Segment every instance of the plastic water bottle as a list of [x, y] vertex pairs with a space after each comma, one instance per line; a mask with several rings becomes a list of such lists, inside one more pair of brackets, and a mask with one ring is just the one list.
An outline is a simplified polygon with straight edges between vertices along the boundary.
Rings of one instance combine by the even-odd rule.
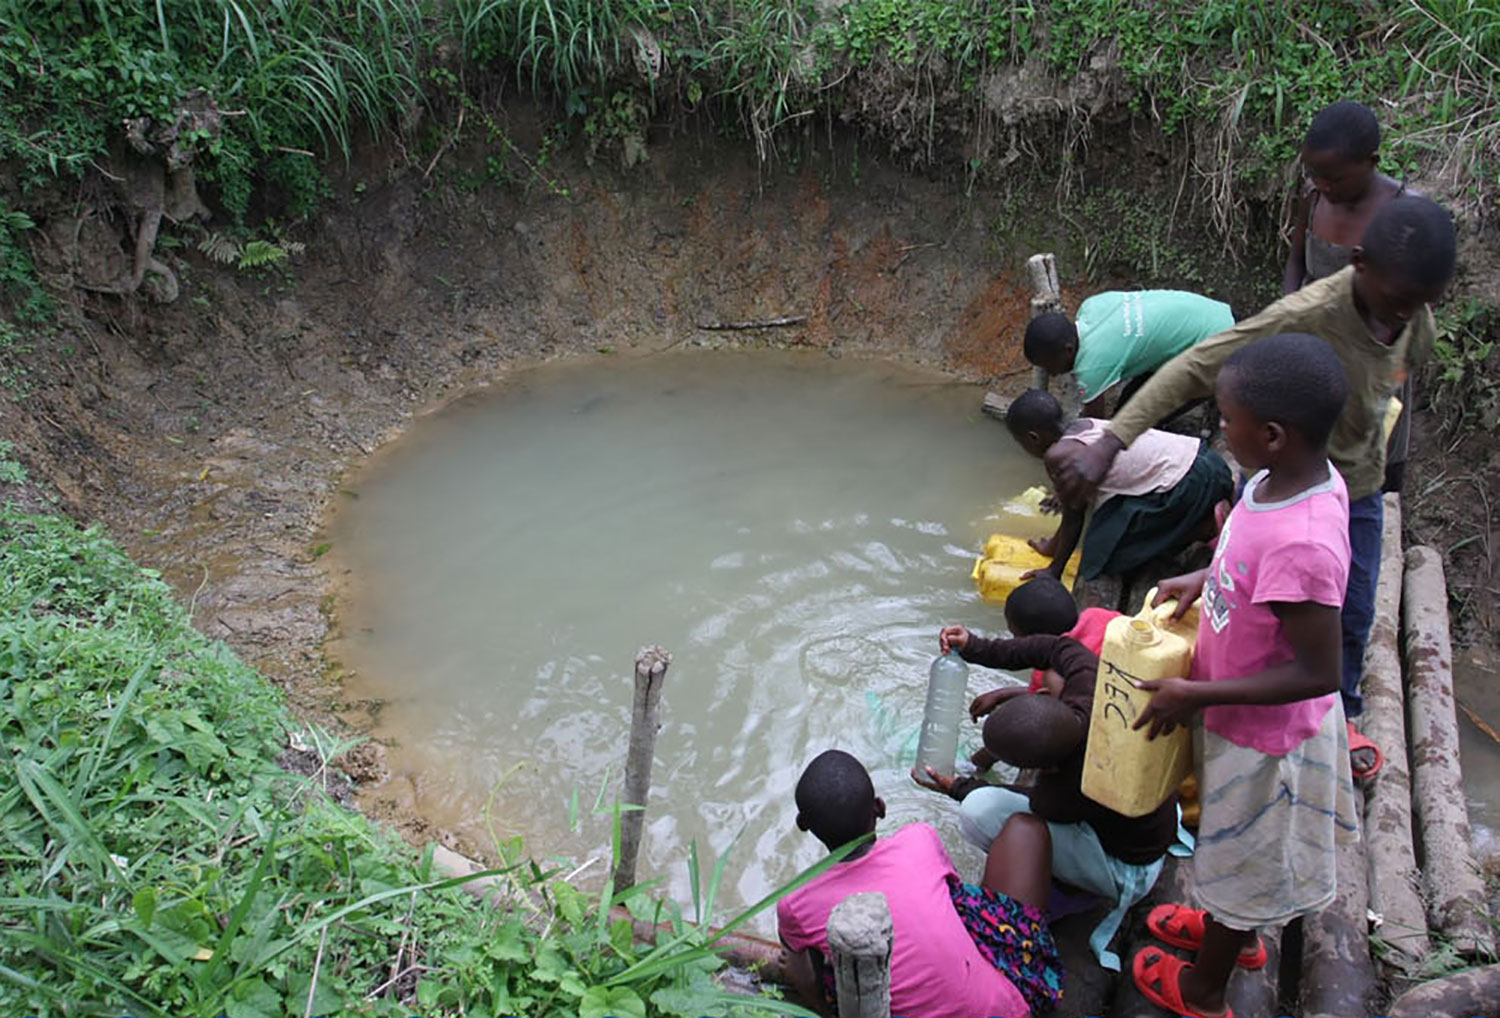
[[956, 652], [952, 651], [934, 660], [930, 668], [929, 683], [923, 722], [917, 750], [916, 772], [925, 778], [925, 770], [929, 765], [940, 774], [950, 775], [955, 772], [959, 725], [966, 706], [968, 666]]

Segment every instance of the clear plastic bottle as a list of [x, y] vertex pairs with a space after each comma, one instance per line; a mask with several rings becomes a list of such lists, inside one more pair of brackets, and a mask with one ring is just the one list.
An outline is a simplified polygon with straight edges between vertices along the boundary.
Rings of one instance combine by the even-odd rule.
[[933, 660], [929, 675], [929, 685], [917, 753], [916, 773], [925, 776], [925, 768], [930, 766], [940, 774], [950, 775], [955, 772], [959, 725], [967, 704], [968, 666], [956, 652], [952, 651]]

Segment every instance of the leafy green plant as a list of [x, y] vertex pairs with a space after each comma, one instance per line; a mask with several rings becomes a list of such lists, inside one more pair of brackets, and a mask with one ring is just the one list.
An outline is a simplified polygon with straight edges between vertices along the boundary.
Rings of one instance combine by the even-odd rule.
[[[726, 851], [703, 880], [695, 847], [688, 858], [696, 921], [688, 922], [675, 902], [654, 898], [655, 881], [626, 889], [582, 887], [524, 857], [518, 838], [495, 845], [500, 865], [476, 876], [500, 882], [499, 907], [484, 906], [457, 888], [475, 877], [443, 878], [434, 872], [432, 849], [419, 855], [324, 795], [326, 770], [352, 743], [320, 728], [292, 725], [272, 687], [224, 647], [199, 634], [157, 575], [139, 570], [97, 529], [82, 530], [63, 518], [0, 511], [0, 733], [9, 752], [0, 756], [0, 1014], [89, 1013], [273, 1015], [323, 1013], [370, 1015], [449, 1014], [713, 1015], [806, 1014], [775, 997], [747, 997], [726, 991], [715, 979], [723, 938], [856, 847], [835, 853], [715, 930], [709, 926], [729, 863]], [[318, 761], [313, 775], [297, 778], [276, 765], [287, 746]], [[594, 812], [609, 821], [618, 854], [621, 808], [603, 806], [603, 787]], [[654, 944], [638, 942], [632, 920], [655, 926]]]
[[10, 458], [14, 450], [14, 444], [7, 440], [0, 440], [0, 483], [7, 484], [24, 484], [28, 479], [28, 473], [23, 464]]
[[205, 234], [198, 244], [198, 249], [220, 264], [234, 264], [240, 271], [281, 264], [291, 256], [303, 253], [305, 246], [302, 242], [286, 240], [270, 240], [252, 237], [241, 240], [226, 233], [213, 232]]
[[1473, 298], [1452, 302], [1439, 309], [1437, 317], [1438, 333], [1433, 352], [1434, 360], [1432, 402], [1450, 423], [1450, 430], [1458, 432], [1472, 425], [1492, 431], [1500, 427], [1500, 398], [1493, 381], [1500, 372], [1500, 354], [1496, 347], [1496, 331], [1500, 324], [1500, 310]]

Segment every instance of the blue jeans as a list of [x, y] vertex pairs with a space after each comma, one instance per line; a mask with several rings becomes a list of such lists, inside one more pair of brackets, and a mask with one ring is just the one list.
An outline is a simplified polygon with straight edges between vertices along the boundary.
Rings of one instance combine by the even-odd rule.
[[1343, 642], [1342, 700], [1346, 716], [1353, 719], [1363, 710], [1361, 687], [1364, 653], [1373, 621], [1375, 593], [1379, 574], [1383, 517], [1382, 494], [1378, 492], [1350, 502], [1349, 536], [1351, 548], [1351, 565], [1341, 618]]

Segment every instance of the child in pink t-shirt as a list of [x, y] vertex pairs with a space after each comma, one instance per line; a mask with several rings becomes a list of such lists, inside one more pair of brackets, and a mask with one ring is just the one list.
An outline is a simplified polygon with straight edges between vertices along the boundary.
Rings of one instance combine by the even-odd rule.
[[1258, 470], [1225, 523], [1208, 570], [1160, 583], [1158, 602], [1177, 597], [1182, 612], [1202, 595], [1201, 618], [1192, 677], [1138, 683], [1154, 695], [1136, 725], [1155, 737], [1203, 712], [1195, 737], [1201, 787], [1201, 819], [1193, 865], [1196, 893], [1203, 910], [1164, 904], [1147, 916], [1150, 930], [1166, 943], [1198, 950], [1193, 965], [1154, 947], [1141, 951], [1132, 962], [1135, 981], [1145, 995], [1175, 1015], [1211, 1018], [1229, 1014], [1225, 993], [1235, 967], [1259, 968], [1267, 959], [1254, 931], [1322, 910], [1334, 900], [1336, 843], [1357, 834], [1345, 724], [1339, 697], [1341, 662], [1340, 614], [1349, 569], [1348, 500], [1344, 481], [1327, 460], [1326, 444], [1349, 388], [1339, 360], [1325, 341], [1306, 334], [1282, 334], [1246, 345], [1227, 359], [1218, 375], [1216, 393], [1228, 448], [1246, 469]]
[[[961, 882], [935, 830], [925, 823], [908, 824], [888, 838], [872, 838], [815, 880], [780, 900], [777, 911], [779, 936], [793, 956], [787, 970], [795, 987], [808, 1003], [827, 1001], [832, 985], [826, 929], [831, 910], [852, 893], [879, 892], [886, 897], [892, 919], [891, 1014], [923, 1018], [1023, 1018], [1052, 1009], [1061, 998], [1062, 964], [1044, 916], [1051, 878], [1049, 837], [1045, 821], [1020, 815], [1009, 822], [991, 847], [981, 885]], [[862, 764], [848, 753], [829, 749], [810, 762], [796, 785], [797, 824], [832, 850], [872, 834], [886, 810]]]

